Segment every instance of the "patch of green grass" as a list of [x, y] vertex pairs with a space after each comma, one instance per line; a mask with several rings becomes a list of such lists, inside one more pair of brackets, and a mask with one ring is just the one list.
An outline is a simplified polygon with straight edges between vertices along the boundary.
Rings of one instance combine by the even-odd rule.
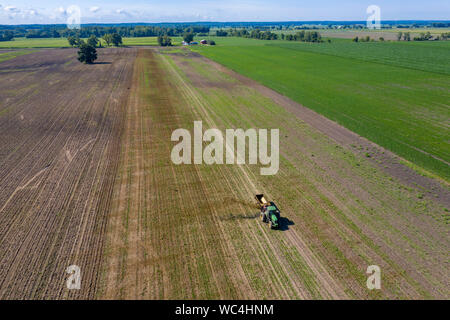
[[28, 50], [23, 50], [21, 51], [14, 51], [6, 52], [2, 53], [0, 50], [0, 62], [15, 58], [15, 57], [31, 53], [36, 51]]
[[449, 186], [447, 181], [444, 180], [439, 176], [426, 170], [421, 167], [414, 164], [409, 161], [402, 159], [400, 159], [399, 162], [404, 165], [412, 169], [422, 176], [437, 180], [439, 180], [445, 185]]
[[[407, 159], [417, 165], [447, 180], [450, 176], [447, 164], [450, 160], [450, 136], [447, 125], [450, 118], [450, 110], [448, 106], [450, 99], [450, 44], [433, 42], [422, 44], [377, 43], [372, 47], [343, 40], [344, 45], [335, 47], [328, 44], [289, 43], [281, 41], [265, 41], [240, 38], [215, 38], [217, 46], [198, 46], [191, 49], [208, 57], [285, 95]], [[394, 57], [399, 51], [414, 67], [397, 66]], [[421, 58], [424, 53], [438, 65], [432, 71], [425, 71], [430, 65], [430, 60]], [[358, 52], [365, 52], [366, 58], [357, 57]], [[377, 48], [373, 53], [371, 48]]]
[[[123, 44], [126, 46], [158, 46], [157, 37], [131, 37], [127, 38], [123, 38]], [[182, 41], [182, 37], [171, 37], [173, 46], [174, 45], [180, 45]]]
[[181, 47], [167, 47], [169, 48], [165, 48], [159, 52], [161, 52], [161, 54], [185, 54], [190, 53], [189, 52], [185, 50]]
[[53, 48], [66, 47], [70, 47], [66, 38], [43, 38], [33, 39], [21, 38], [17, 38], [11, 41], [6, 41], [0, 42], [0, 48]]
[[135, 38], [123, 38], [123, 44], [126, 46], [153, 46], [157, 45], [157, 37], [137, 37]]

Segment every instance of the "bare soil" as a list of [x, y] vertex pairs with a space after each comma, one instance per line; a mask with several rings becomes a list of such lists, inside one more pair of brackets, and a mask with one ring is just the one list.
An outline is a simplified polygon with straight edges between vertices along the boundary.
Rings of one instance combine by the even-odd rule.
[[[44, 50], [0, 63], [0, 286], [0, 299], [20, 299], [91, 298], [95, 297], [97, 279], [101, 263], [104, 234], [118, 159], [120, 137], [123, 127], [123, 112], [130, 83], [135, 50], [111, 49], [99, 50], [99, 64], [83, 65], [76, 60], [76, 51], [72, 49], [58, 50]], [[71, 265], [79, 265], [82, 276], [82, 289], [70, 291], [66, 288], [66, 268]]]

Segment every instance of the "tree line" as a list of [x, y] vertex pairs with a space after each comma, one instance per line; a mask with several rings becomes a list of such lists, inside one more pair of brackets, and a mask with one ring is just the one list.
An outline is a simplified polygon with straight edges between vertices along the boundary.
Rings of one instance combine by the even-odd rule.
[[84, 26], [80, 29], [76, 30], [65, 27], [61, 27], [51, 26], [47, 27], [43, 26], [38, 29], [28, 29], [19, 27], [6, 31], [13, 34], [13, 37], [40, 38], [66, 38], [70, 36], [82, 38], [87, 38], [94, 34], [98, 38], [108, 34], [118, 34], [122, 37], [137, 37], [170, 36], [180, 36], [185, 32], [200, 33], [207, 34], [210, 30], [210, 26], [183, 25], [178, 26], [167, 27], [159, 26]]
[[[425, 32], [427, 33], [422, 32], [417, 36], [412, 39], [415, 41], [420, 41], [441, 40], [448, 40], [449, 38], [450, 33], [443, 33], [440, 35], [433, 36], [430, 32]], [[400, 41], [403, 39], [405, 41], [411, 41], [411, 36], [409, 32], [404, 32], [406, 33], [399, 32], [397, 35], [397, 40]]]
[[[101, 39], [105, 40], [107, 46], [120, 46], [123, 44], [123, 40], [121, 36], [116, 33], [112, 33], [114, 34], [106, 34], [101, 38], [102, 39], [96, 37], [98, 36], [92, 35], [88, 38], [86, 43], [92, 46], [97, 47], [101, 47], [102, 45]], [[78, 35], [76, 36], [68, 36], [67, 39], [70, 46], [74, 47], [78, 47], [85, 42]]]
[[286, 35], [282, 34], [282, 39], [284, 38], [285, 40], [292, 41], [296, 41], [309, 42], [318, 43], [323, 42], [322, 38], [320, 33], [316, 31], [300, 31], [302, 32], [298, 32], [295, 34], [288, 34]]
[[[418, 37], [411, 38], [411, 33], [409, 32], [399, 32], [397, 35], [397, 41], [413, 41], [411, 40], [418, 41], [422, 41], [441, 40], [445, 40], [443, 41], [450, 39], [450, 32], [448, 33], [443, 33], [439, 36], [440, 35], [433, 37], [430, 32], [425, 33], [421, 33]], [[353, 38], [353, 42], [373, 42], [376, 40], [369, 37], [371, 36], [360, 37], [357, 36]], [[384, 37], [380, 37], [378, 41], [385, 41]]]
[[79, 48], [78, 55], [78, 60], [83, 63], [92, 64], [97, 58], [97, 54], [96, 47], [102, 47], [102, 42], [101, 40], [105, 41], [107, 46], [111, 46], [112, 45], [117, 47], [122, 45], [123, 43], [122, 37], [116, 33], [111, 34], [105, 34], [101, 39], [94, 35], [92, 35], [85, 41], [78, 36], [68, 36], [67, 39], [70, 46]]
[[258, 28], [258, 29], [249, 30], [244, 28], [245, 29], [229, 29], [228, 31], [222, 30], [217, 30], [216, 32], [216, 36], [223, 37], [229, 36], [240, 37], [257, 39], [266, 40], [274, 40], [278, 39], [278, 35], [275, 33], [271, 32], [267, 30], [263, 31]]
[[229, 36], [249, 38], [264, 40], [275, 40], [280, 39], [290, 41], [315, 42], [323, 42], [322, 37], [320, 33], [316, 31], [305, 31], [303, 30], [294, 34], [286, 34], [282, 33], [279, 35], [275, 33], [268, 31], [262, 31], [259, 29], [255, 29], [250, 31], [246, 29], [231, 29], [227, 31], [225, 30], [216, 30], [216, 36], [221, 37], [225, 37]]

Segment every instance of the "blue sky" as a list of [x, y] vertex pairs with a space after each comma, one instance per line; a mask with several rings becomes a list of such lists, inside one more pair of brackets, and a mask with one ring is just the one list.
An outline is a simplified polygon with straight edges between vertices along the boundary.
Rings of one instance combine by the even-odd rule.
[[313, 20], [367, 20], [366, 8], [370, 5], [378, 5], [381, 9], [381, 20], [407, 20], [411, 19], [426, 20], [450, 20], [450, 0], [373, 0], [369, 1], [361, 0], [296, 0], [224, 0], [220, 1], [204, 0], [108, 0], [95, 0], [91, 1], [83, 0], [45, 0], [35, 1], [13, 0], [0, 0], [0, 24], [57, 23], [66, 23], [68, 15], [67, 10], [71, 5], [77, 5], [81, 10], [81, 23], [134, 22], [174, 22], [197, 21], [275, 21], [300, 20], [304, 21]]

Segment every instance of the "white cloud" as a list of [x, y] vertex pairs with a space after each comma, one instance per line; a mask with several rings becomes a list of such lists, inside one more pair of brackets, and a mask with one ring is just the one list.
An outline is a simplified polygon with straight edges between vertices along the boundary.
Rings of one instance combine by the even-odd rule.
[[100, 9], [101, 11], [101, 8], [97, 6], [94, 6], [92, 7], [88, 10], [94, 13], [99, 11]]
[[128, 16], [130, 16], [128, 17], [132, 16], [132, 14], [126, 10], [121, 8], [122, 9], [116, 9], [115, 12], [117, 14]]
[[17, 12], [21, 11], [16, 7], [12, 6], [6, 6], [4, 9], [5, 11], [13, 13], [11, 12]]
[[60, 14], [65, 15], [67, 14], [66, 10], [62, 7], [60, 7], [55, 10]]

